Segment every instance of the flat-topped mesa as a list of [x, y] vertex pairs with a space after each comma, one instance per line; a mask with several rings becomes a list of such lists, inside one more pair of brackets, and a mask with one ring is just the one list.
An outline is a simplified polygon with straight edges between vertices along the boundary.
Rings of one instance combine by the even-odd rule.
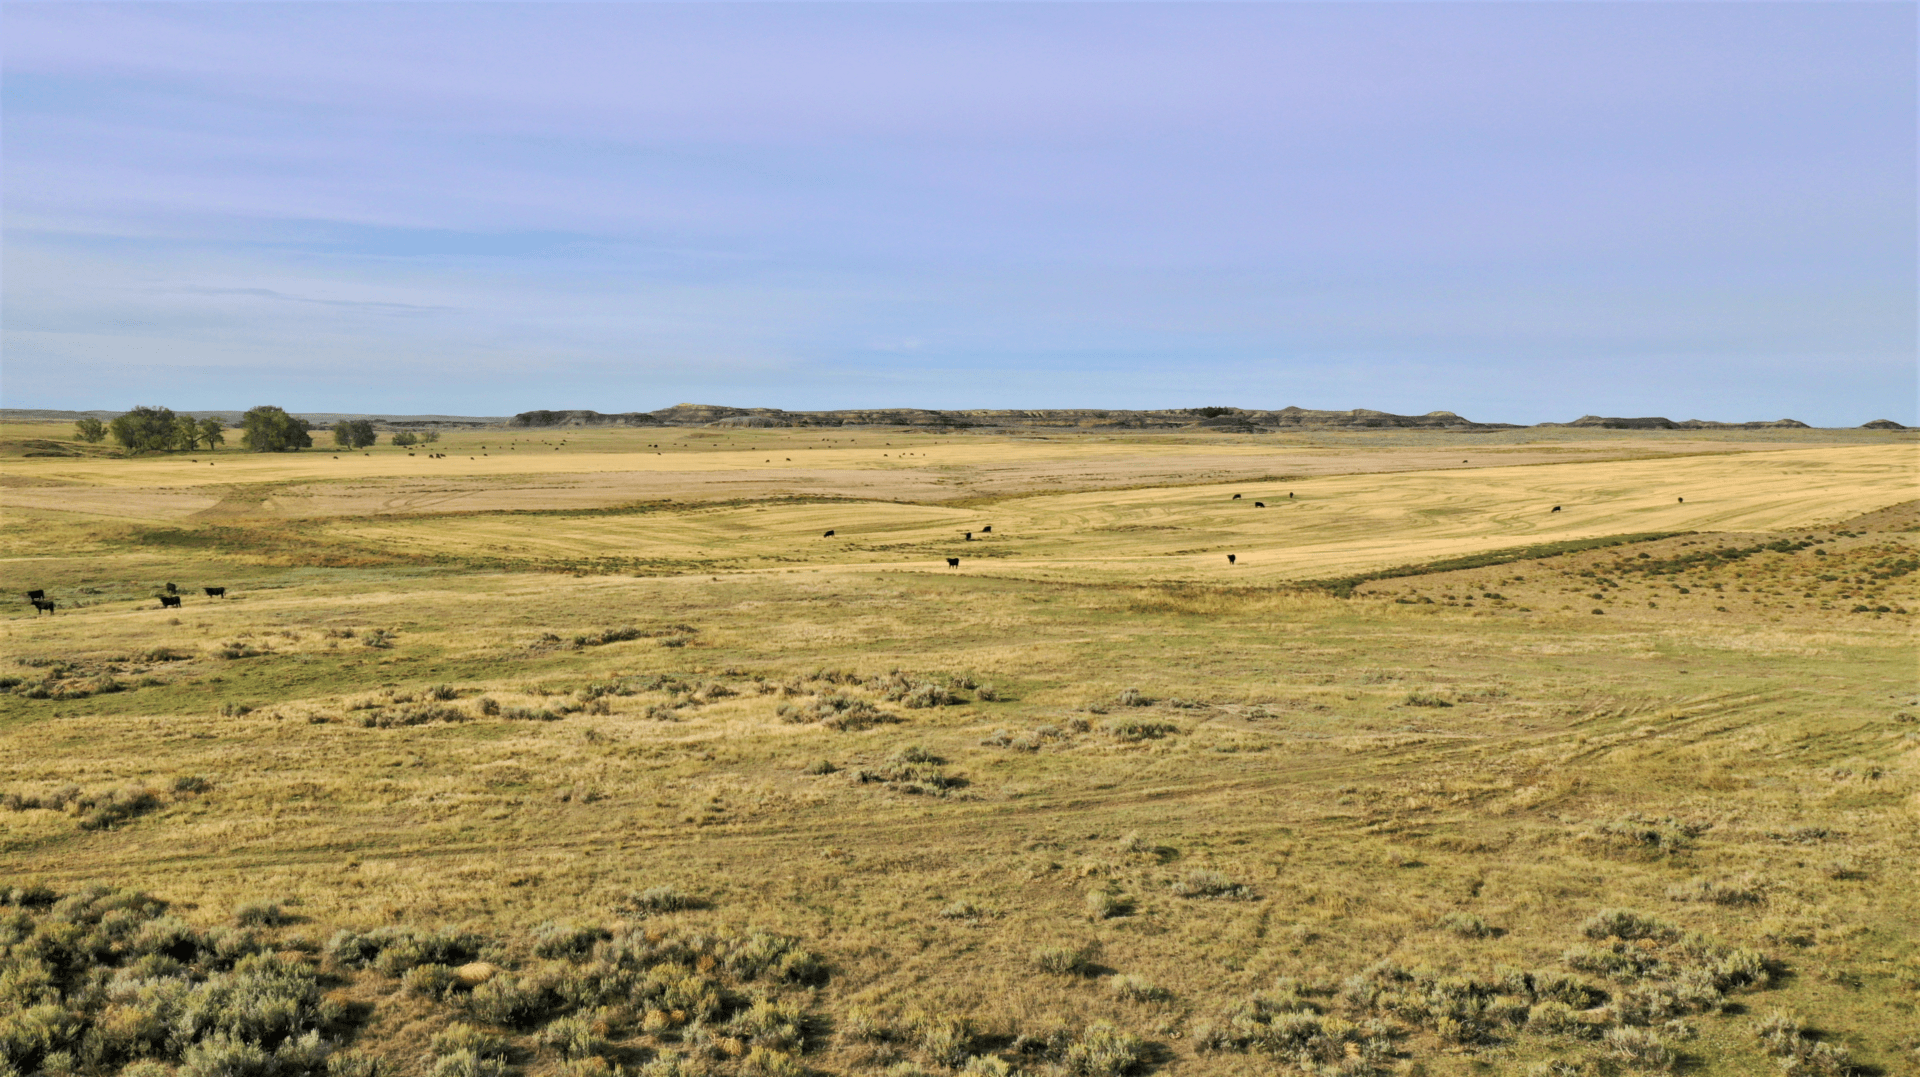
[[1678, 422], [1662, 417], [1649, 417], [1631, 418], [1587, 415], [1568, 423], [1546, 423], [1534, 424], [1541, 427], [1622, 429], [1629, 430], [1758, 429], [1809, 429], [1808, 424], [1789, 418], [1776, 420], [1729, 423], [1694, 419]]
[[610, 425], [639, 426], [653, 426], [662, 425], [659, 419], [649, 413], [604, 414], [589, 410], [538, 410], [516, 414], [507, 425], [521, 427], [595, 426]]

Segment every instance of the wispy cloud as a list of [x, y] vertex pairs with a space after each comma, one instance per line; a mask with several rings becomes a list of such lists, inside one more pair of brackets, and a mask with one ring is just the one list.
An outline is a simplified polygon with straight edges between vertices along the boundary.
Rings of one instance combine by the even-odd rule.
[[182, 287], [172, 289], [156, 290], [156, 294], [170, 294], [220, 296], [238, 296], [268, 299], [277, 301], [359, 309], [383, 313], [402, 314], [426, 314], [451, 311], [458, 309], [450, 306], [416, 304], [385, 301], [337, 299], [292, 295], [270, 289], [259, 288]]
[[170, 394], [185, 407], [245, 406], [276, 395], [305, 410], [449, 411], [500, 412], [575, 402], [623, 409], [749, 397], [779, 406], [1243, 403], [1451, 411], [1524, 422], [1585, 410], [1846, 422], [1916, 415], [1915, 10], [1911, 5], [1491, 5], [9, 5], [4, 43], [4, 390], [18, 406], [112, 406], [100, 393]]

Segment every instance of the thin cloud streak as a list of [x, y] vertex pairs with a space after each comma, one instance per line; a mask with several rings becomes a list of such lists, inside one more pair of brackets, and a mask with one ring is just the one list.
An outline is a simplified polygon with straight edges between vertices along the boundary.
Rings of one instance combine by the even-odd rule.
[[545, 406], [656, 407], [686, 398], [806, 407], [1249, 404], [1450, 410], [1508, 422], [1569, 418], [1568, 409], [1915, 422], [1915, 12], [1901, 5], [186, 5], [7, 5], [5, 45], [4, 395], [13, 406], [106, 406], [99, 385], [210, 408], [281, 395], [304, 410], [450, 410], [415, 394], [456, 393], [482, 414]]

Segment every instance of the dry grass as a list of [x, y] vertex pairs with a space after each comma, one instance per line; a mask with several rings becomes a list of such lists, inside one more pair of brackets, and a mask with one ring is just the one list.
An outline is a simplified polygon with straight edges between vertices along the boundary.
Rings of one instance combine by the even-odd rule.
[[[1619, 493], [1597, 517], [1618, 530], [1746, 528], [1367, 586], [1351, 601], [1168, 569], [1215, 531], [1272, 526], [1271, 542], [1304, 541], [1304, 523], [1249, 524], [1206, 487], [1026, 498], [993, 506], [760, 504], [592, 517], [486, 516], [243, 526], [406, 555], [337, 569], [218, 545], [140, 545], [93, 508], [7, 513], [6, 588], [58, 591], [61, 614], [3, 620], [11, 690], [0, 698], [0, 793], [18, 793], [20, 810], [0, 811], [0, 889], [32, 877], [65, 891], [90, 878], [149, 890], [202, 930], [240, 918], [348, 1008], [326, 1035], [413, 1074], [493, 1036], [528, 1073], [559, 1073], [584, 1051], [628, 1067], [704, 1066], [721, 1073], [943, 1068], [1233, 1074], [1344, 1060], [1429, 1073], [1518, 1072], [1549, 1058], [1613, 1065], [1675, 1056], [1695, 1073], [1750, 1074], [1828, 1042], [1891, 1074], [1915, 1063], [1899, 1036], [1920, 988], [1909, 865], [1920, 858], [1920, 730], [1911, 616], [1851, 606], [1917, 607], [1913, 575], [1885, 574], [1916, 548], [1911, 509], [1836, 527], [1842, 514], [1892, 503], [1890, 449], [1804, 447], [1666, 461], [1662, 482], [1697, 466], [1730, 494], [1683, 527]], [[751, 927], [796, 939], [820, 960], [818, 979], [746, 980], [715, 964], [714, 983], [740, 995], [699, 1028], [635, 1001], [556, 1009], [519, 1024], [516, 996], [466, 968], [402, 978], [325, 956], [332, 933], [397, 924], [483, 936], [482, 962], [520, 986], [588, 964], [601, 936], [747, 938]], [[1321, 565], [1361, 565], [1533, 541], [1550, 522], [1503, 510], [1478, 523], [1432, 509], [1605, 485], [1572, 465], [1314, 479], [1352, 492], [1346, 508], [1324, 501]], [[708, 543], [767, 558], [791, 530], [870, 509], [876, 532], [779, 570], [584, 575], [488, 570], [406, 554], [502, 536], [573, 558], [620, 537], [682, 563]], [[869, 550], [988, 516], [1010, 551], [987, 572], [905, 571], [913, 553]], [[1649, 578], [1615, 566], [1749, 544], [1775, 523], [1823, 543]], [[91, 830], [60, 789], [153, 791], [151, 804]], [[1680, 936], [1608, 941], [1583, 927], [1607, 908], [1673, 923]], [[233, 597], [162, 612], [148, 596], [163, 581], [230, 584]], [[830, 699], [857, 701], [897, 722], [788, 720]], [[1132, 444], [1047, 445], [1028, 458], [1036, 474], [1071, 451], [1149, 453]], [[582, 469], [621, 455], [610, 437], [548, 456]], [[1799, 1021], [1761, 1037], [1716, 999]], [[1742, 949], [1765, 955], [1765, 982], [1714, 973]], [[1643, 952], [1668, 962], [1658, 974], [1596, 971]], [[1553, 974], [1597, 993], [1570, 1006]], [[1614, 438], [1572, 449], [1623, 454]]]

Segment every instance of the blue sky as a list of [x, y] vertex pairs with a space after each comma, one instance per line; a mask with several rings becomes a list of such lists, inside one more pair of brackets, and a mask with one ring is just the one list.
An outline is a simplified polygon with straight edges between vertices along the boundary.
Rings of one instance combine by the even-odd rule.
[[6, 406], [234, 408], [273, 401], [296, 410], [505, 414], [532, 408], [651, 409], [682, 401], [785, 407], [1367, 407], [1527, 423], [1596, 414], [1920, 424], [1916, 363], [1916, 8], [1907, 3], [689, 4], [5, 4], [3, 18], [4, 279], [0, 399]]

